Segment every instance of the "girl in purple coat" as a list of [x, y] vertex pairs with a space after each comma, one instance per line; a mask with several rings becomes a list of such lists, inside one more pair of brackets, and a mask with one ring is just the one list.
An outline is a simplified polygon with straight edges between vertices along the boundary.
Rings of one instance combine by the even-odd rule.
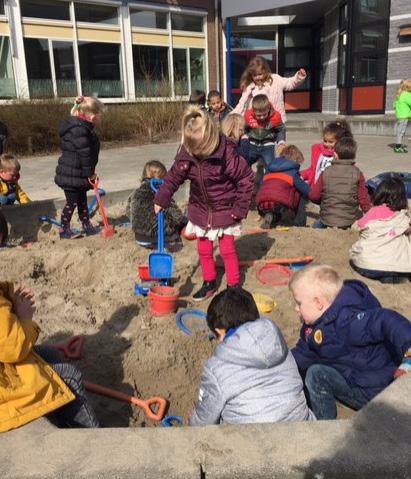
[[204, 283], [201, 288], [193, 296], [194, 301], [201, 301], [213, 295], [216, 290], [216, 268], [213, 256], [213, 240], [219, 239], [220, 253], [224, 263], [228, 287], [238, 286], [240, 278], [238, 259], [233, 238], [241, 233], [241, 220], [247, 216], [253, 191], [253, 172], [244, 159], [237, 154], [235, 144], [219, 133], [217, 126], [208, 114], [195, 106], [189, 106], [183, 117], [182, 126], [182, 143], [174, 162], [155, 198], [155, 212], [168, 208], [174, 193], [187, 179], [191, 181], [188, 208], [188, 224], [186, 228], [186, 234], [194, 233], [197, 237], [197, 243]]

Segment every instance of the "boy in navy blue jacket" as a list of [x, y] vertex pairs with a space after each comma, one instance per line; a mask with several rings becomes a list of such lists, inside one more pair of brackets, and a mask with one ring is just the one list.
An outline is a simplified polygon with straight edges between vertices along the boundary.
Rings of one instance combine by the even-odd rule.
[[386, 387], [393, 379], [411, 370], [411, 323], [404, 317], [395, 311], [383, 308], [379, 302], [364, 283], [354, 280], [342, 281], [335, 269], [325, 265], [313, 265], [295, 273], [289, 285], [296, 303], [296, 310], [300, 315], [303, 322], [298, 343], [292, 351], [300, 372], [303, 376], [311, 407], [317, 419], [335, 419], [337, 415], [336, 404], [337, 400], [357, 410], [363, 406]]

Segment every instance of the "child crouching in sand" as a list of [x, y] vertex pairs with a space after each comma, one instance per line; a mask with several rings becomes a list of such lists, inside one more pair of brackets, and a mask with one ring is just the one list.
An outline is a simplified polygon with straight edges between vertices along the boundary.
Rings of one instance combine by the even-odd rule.
[[217, 275], [215, 262], [213, 256], [213, 242], [218, 238], [222, 258], [224, 263], [228, 286], [238, 286], [240, 279], [239, 265], [233, 237], [241, 234], [241, 220], [246, 218], [250, 205], [253, 187], [253, 174], [251, 169], [243, 158], [238, 155], [234, 143], [219, 133], [217, 126], [208, 113], [195, 106], [190, 106], [184, 114], [182, 124], [182, 145], [169, 172], [155, 197], [155, 212], [169, 208], [173, 193], [187, 180], [191, 180], [188, 209], [188, 224], [185, 231], [189, 235], [193, 233], [197, 236], [197, 244], [203, 276], [203, 285], [193, 296], [193, 301], [201, 301], [213, 295], [217, 288], [216, 279]]
[[[155, 192], [150, 185], [151, 179], [164, 179], [167, 173], [166, 167], [159, 161], [154, 160], [146, 163], [143, 169], [141, 184], [128, 199], [127, 212], [131, 222], [131, 226], [134, 233], [136, 242], [141, 246], [148, 248], [156, 248], [158, 236], [158, 220], [153, 208]], [[165, 212], [164, 220], [165, 240], [166, 247], [174, 251], [181, 246], [181, 231], [187, 223], [186, 218], [172, 199], [169, 207]]]
[[32, 291], [22, 288], [14, 289], [12, 283], [0, 282], [0, 432], [7, 431], [21, 426], [45, 415], [50, 415], [53, 422], [62, 427], [98, 427], [99, 423], [86, 397], [80, 371], [71, 364], [61, 362], [57, 354], [52, 348], [44, 346], [35, 346], [40, 330], [32, 319], [35, 309]]
[[343, 281], [332, 267], [325, 265], [312, 265], [295, 273], [291, 279], [289, 286], [296, 304], [296, 310], [299, 314], [303, 323], [298, 343], [292, 351], [300, 372], [304, 379], [310, 406], [317, 419], [333, 419], [337, 417], [336, 400], [356, 410], [360, 409], [392, 382], [393, 378], [411, 371], [411, 323], [404, 317], [393, 310], [382, 308], [380, 303], [364, 283], [354, 280]]
[[294, 360], [278, 327], [268, 318], [259, 318], [258, 310], [252, 295], [241, 288], [223, 290], [211, 302], [207, 312], [207, 323], [210, 329], [216, 336], [219, 342], [212, 357], [208, 361], [203, 372], [198, 403], [190, 419], [190, 425], [201, 425], [225, 423], [234, 424], [316, 420], [313, 414], [308, 408], [303, 390], [303, 384]]
[[406, 282], [411, 276], [411, 219], [408, 213], [408, 201], [405, 186], [400, 178], [396, 176], [383, 180], [376, 189], [373, 196], [373, 207], [359, 220], [352, 227], [360, 231], [360, 238], [350, 249], [351, 264], [356, 271], [363, 276], [372, 279], [376, 279], [383, 283], [395, 283]]
[[21, 204], [26, 204], [30, 202], [29, 198], [22, 189], [18, 182], [20, 178], [20, 171], [21, 167], [19, 162], [13, 155], [7, 154], [3, 154], [0, 158], [0, 205], [12, 205], [17, 201]]

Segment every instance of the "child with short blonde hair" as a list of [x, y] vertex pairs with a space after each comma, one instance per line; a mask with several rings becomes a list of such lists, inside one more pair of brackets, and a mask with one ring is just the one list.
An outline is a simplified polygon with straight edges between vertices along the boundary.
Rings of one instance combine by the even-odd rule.
[[[134, 233], [137, 244], [150, 249], [156, 248], [158, 235], [158, 220], [153, 208], [154, 202], [154, 192], [150, 185], [151, 179], [164, 179], [167, 173], [167, 169], [161, 161], [153, 160], [147, 162], [144, 166], [140, 185], [132, 194], [128, 199], [127, 212], [131, 222], [131, 226]], [[165, 236], [165, 244], [167, 249], [175, 251], [181, 247], [181, 232], [187, 222], [186, 218], [173, 200], [172, 200], [169, 207], [165, 212], [164, 220]]]
[[404, 79], [401, 83], [396, 93], [396, 98], [394, 102], [394, 107], [397, 121], [396, 130], [396, 143], [394, 149], [394, 153], [407, 153], [406, 145], [403, 144], [404, 137], [408, 124], [408, 122], [411, 117], [411, 79]]
[[98, 124], [105, 109], [104, 105], [98, 98], [81, 96], [77, 98], [71, 112], [71, 116], [62, 123], [60, 131], [62, 154], [58, 161], [55, 178], [55, 183], [63, 189], [66, 199], [66, 204], [62, 210], [60, 235], [60, 239], [69, 239], [74, 236], [70, 226], [71, 219], [76, 207], [85, 235], [92, 235], [97, 233], [97, 229], [91, 224], [88, 210], [86, 193], [91, 187], [88, 178], [94, 178], [100, 147], [100, 143], [93, 127]]
[[155, 198], [155, 209], [156, 213], [169, 207], [172, 196], [185, 180], [190, 180], [190, 192], [188, 208], [188, 216], [189, 222], [186, 229], [187, 234], [196, 234], [198, 249], [204, 282], [201, 288], [193, 295], [193, 300], [200, 301], [212, 296], [216, 290], [216, 268], [213, 256], [213, 241], [219, 237], [220, 252], [224, 262], [228, 286], [237, 286], [240, 280], [238, 260], [233, 237], [240, 235], [240, 223], [248, 214], [253, 188], [253, 172], [244, 159], [237, 154], [235, 144], [219, 133], [217, 126], [208, 114], [197, 107], [191, 106], [184, 113], [182, 123], [182, 143], [174, 162]]
[[0, 205], [12, 205], [16, 200], [21, 204], [26, 204], [30, 202], [29, 198], [22, 189], [18, 183], [20, 177], [20, 173], [21, 166], [18, 160], [13, 155], [7, 154], [0, 155]]
[[342, 402], [356, 410], [361, 408], [369, 401], [391, 383], [393, 379], [411, 370], [411, 323], [397, 312], [383, 308], [377, 299], [363, 282], [354, 280], [343, 281], [335, 269], [327, 265], [311, 265], [294, 273], [289, 285], [296, 304], [296, 309], [303, 323], [300, 333], [300, 339], [292, 351], [305, 384], [311, 408], [318, 419], [335, 419], [337, 415], [336, 401]]

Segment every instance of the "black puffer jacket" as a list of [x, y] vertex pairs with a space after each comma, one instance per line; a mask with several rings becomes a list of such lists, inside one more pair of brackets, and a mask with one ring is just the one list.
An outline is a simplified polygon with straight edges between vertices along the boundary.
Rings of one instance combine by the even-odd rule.
[[[158, 224], [158, 218], [154, 211], [154, 193], [150, 186], [149, 180], [144, 180], [139, 188], [135, 190], [128, 200], [127, 211], [127, 215], [129, 216], [134, 234], [137, 241], [151, 242], [153, 246], [157, 246]], [[180, 240], [181, 231], [187, 223], [187, 219], [173, 200], [170, 205], [164, 212], [165, 243], [174, 243]]]
[[72, 116], [62, 122], [59, 133], [61, 138], [62, 155], [60, 156], [56, 170], [55, 183], [65, 190], [87, 190], [91, 188], [87, 179], [95, 173], [95, 168], [97, 164], [100, 147], [100, 142], [94, 130], [93, 124], [77, 117]]

